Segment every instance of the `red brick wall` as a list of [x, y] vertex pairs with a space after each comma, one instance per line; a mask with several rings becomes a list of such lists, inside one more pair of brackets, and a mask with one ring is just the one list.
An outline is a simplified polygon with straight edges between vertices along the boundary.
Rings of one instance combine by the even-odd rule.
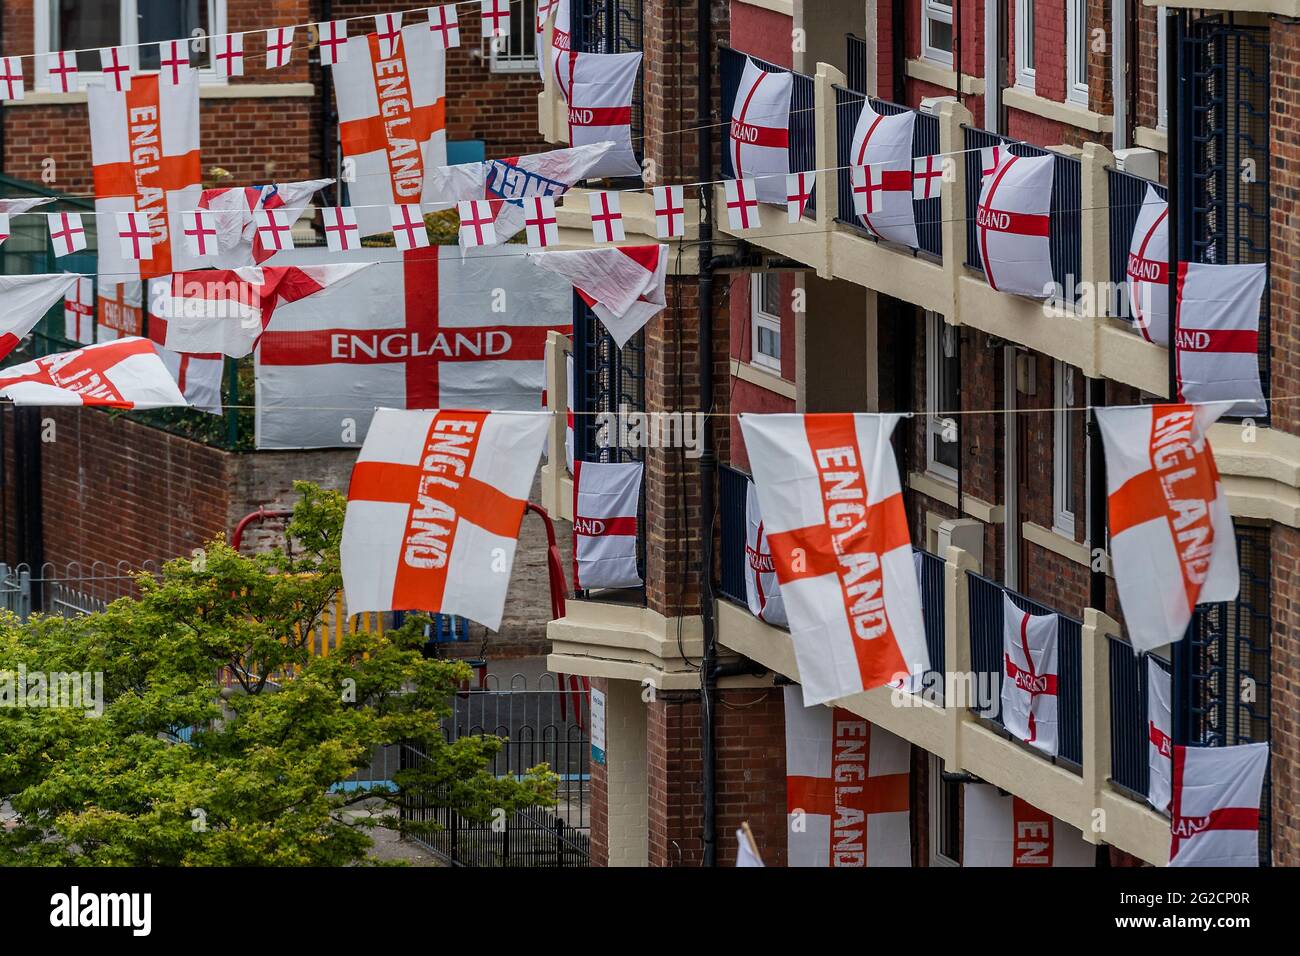
[[1300, 866], [1300, 764], [1300, 689], [1295, 676], [1300, 672], [1300, 597], [1297, 593], [1297, 583], [1300, 579], [1300, 530], [1278, 525], [1273, 525], [1271, 567], [1272, 571], [1271, 712], [1271, 758], [1273, 863], [1277, 866]]
[[[589, 788], [590, 864], [596, 867], [608, 867], [608, 797], [609, 799], [607, 765], [591, 760], [589, 764], [590, 779]], [[607, 696], [609, 691], [608, 680], [604, 678], [592, 678], [590, 681], [591, 689]]]
[[792, 40], [793, 18], [777, 12], [735, 1], [731, 6], [731, 21], [730, 34], [732, 47], [788, 69], [793, 69], [793, 55]]

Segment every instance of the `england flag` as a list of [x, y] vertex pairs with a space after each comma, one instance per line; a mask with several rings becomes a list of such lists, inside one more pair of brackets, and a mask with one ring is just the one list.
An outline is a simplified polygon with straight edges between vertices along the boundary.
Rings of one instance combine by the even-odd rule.
[[591, 178], [640, 176], [642, 171], [633, 146], [631, 130], [634, 87], [641, 71], [642, 53], [577, 53], [569, 55], [569, 142], [572, 147], [610, 142], [613, 146], [586, 175]]
[[140, 338], [123, 338], [114, 341], [50, 355], [0, 371], [0, 396], [18, 405], [47, 406], [92, 406], [125, 409], [147, 409], [187, 405], [186, 401], [149, 340]]
[[1250, 743], [1223, 747], [1174, 747], [1172, 760], [1171, 845], [1169, 867], [1259, 867], [1259, 829], [1261, 796], [1269, 755], [1268, 743]]
[[987, 281], [994, 290], [1040, 298], [1050, 297], [1054, 287], [1049, 235], [1054, 156], [1020, 157], [1007, 152], [993, 173], [985, 179], [980, 193], [976, 219], [977, 242]]
[[1131, 317], [1134, 326], [1146, 340], [1164, 346], [1168, 346], [1169, 282], [1168, 204], [1160, 198], [1153, 185], [1148, 185], [1132, 234], [1127, 261], [1126, 276]]
[[1224, 401], [1235, 403], [1228, 414], [1257, 417], [1268, 412], [1260, 381], [1259, 330], [1262, 300], [1268, 279], [1267, 264], [1214, 265], [1180, 262], [1178, 266], [1176, 341], [1179, 400], [1192, 403]]
[[643, 583], [637, 568], [637, 520], [644, 466], [641, 462], [577, 462], [574, 478], [574, 589], [613, 588], [637, 588]]
[[64, 310], [65, 324], [64, 337], [69, 341], [84, 345], [94, 344], [95, 312], [94, 282], [89, 276], [82, 276], [67, 292], [64, 299]]
[[752, 614], [766, 623], [778, 627], [788, 627], [788, 621], [778, 582], [770, 544], [761, 515], [756, 487], [752, 480], [747, 483], [746, 506], [746, 563], [745, 572], [747, 604]]
[[619, 348], [623, 348], [633, 335], [666, 307], [665, 285], [669, 246], [661, 245], [623, 246], [566, 252], [529, 253], [529, 257], [538, 267], [565, 277], [601, 321]]
[[1007, 731], [1030, 746], [1052, 756], [1058, 754], [1058, 642], [1059, 618], [1058, 614], [1034, 615], [1020, 609], [1003, 593], [1003, 631], [1004, 671], [1001, 693], [1002, 724]]
[[303, 214], [316, 192], [334, 183], [331, 178], [260, 186], [219, 188], [203, 191], [198, 208], [213, 211], [212, 223], [216, 230], [217, 253], [202, 259], [207, 266], [226, 268], [259, 265], [272, 257], [276, 250], [265, 245], [256, 232], [255, 217], [259, 211], [282, 210], [281, 214], [291, 227]]
[[855, 209], [862, 223], [873, 235], [914, 248], [918, 246], [913, 200], [913, 171], [912, 144], [916, 113], [910, 109], [894, 115], [876, 113], [867, 99], [856, 126], [850, 152], [850, 156], [857, 182], [853, 185]]
[[78, 285], [79, 276], [71, 273], [13, 276], [0, 274], [0, 360], [17, 348], [21, 342], [53, 305], [74, 291]]
[[1096, 848], [1084, 840], [1081, 832], [1013, 795], [1000, 793], [996, 787], [986, 784], [966, 784], [963, 788], [963, 867], [1007, 867], [1022, 868], [1091, 867], [1096, 865]]
[[791, 171], [789, 153], [789, 129], [793, 76], [788, 71], [770, 72], [760, 69], [753, 59], [748, 57], [737, 89], [731, 115], [728, 139], [724, 144], [729, 167], [728, 179], [755, 179], [759, 201], [786, 204], [786, 177]]
[[1148, 786], [1148, 802], [1158, 811], [1164, 812], [1168, 807], [1171, 795], [1172, 753], [1172, 692], [1170, 671], [1160, 664], [1154, 656], [1147, 656], [1146, 661], [1147, 689], [1148, 754], [1149, 781]]

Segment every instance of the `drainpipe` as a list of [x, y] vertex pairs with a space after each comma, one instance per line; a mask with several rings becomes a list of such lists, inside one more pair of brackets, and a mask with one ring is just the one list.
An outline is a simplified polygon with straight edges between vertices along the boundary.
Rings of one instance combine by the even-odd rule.
[[954, 0], [953, 15], [953, 22], [954, 70], [956, 75], [955, 96], [958, 104], [962, 104], [962, 49], [963, 33], [961, 20], [962, 16], [962, 9], [961, 0]]
[[1128, 3], [1124, 0], [1112, 0], [1111, 9], [1111, 74], [1113, 130], [1112, 135], [1112, 151], [1128, 148], [1128, 96], [1127, 92], [1128, 30]]
[[984, 6], [984, 73], [985, 87], [984, 110], [984, 125], [989, 131], [1000, 134], [1002, 130], [1001, 117], [1001, 97], [1003, 72], [1000, 44], [1000, 23], [1002, 16], [1001, 4], [994, 2], [986, 2]]
[[[890, 98], [894, 102], [901, 104], [906, 102], [906, 49], [905, 26], [907, 22], [906, 0], [893, 0], [891, 16], [892, 32], [892, 75], [893, 89]], [[876, 25], [872, 24], [874, 30]]]

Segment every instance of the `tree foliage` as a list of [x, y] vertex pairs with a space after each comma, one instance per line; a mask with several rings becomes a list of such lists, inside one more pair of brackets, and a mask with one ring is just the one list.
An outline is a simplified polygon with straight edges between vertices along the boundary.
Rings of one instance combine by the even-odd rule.
[[[81, 617], [0, 618], [0, 672], [90, 672], [103, 674], [103, 715], [66, 708], [0, 706], [0, 865], [341, 865], [364, 860], [373, 826], [419, 828], [389, 812], [356, 812], [390, 809], [408, 793], [420, 789], [426, 805], [445, 801], [475, 818], [553, 802], [555, 778], [545, 767], [499, 780], [489, 766], [503, 741], [493, 737], [442, 738], [440, 723], [470, 669], [461, 663], [424, 659], [421, 619], [411, 619], [398, 631], [352, 634], [326, 656], [311, 652], [317, 626], [327, 619], [342, 584], [338, 551], [345, 503], [341, 495], [301, 482], [286, 546], [246, 558], [217, 537], [193, 557], [168, 562], [159, 579], [141, 576], [139, 597], [119, 599], [104, 612]], [[395, 775], [395, 790], [348, 792], [335, 786], [369, 763], [373, 747], [415, 741], [428, 760]]]

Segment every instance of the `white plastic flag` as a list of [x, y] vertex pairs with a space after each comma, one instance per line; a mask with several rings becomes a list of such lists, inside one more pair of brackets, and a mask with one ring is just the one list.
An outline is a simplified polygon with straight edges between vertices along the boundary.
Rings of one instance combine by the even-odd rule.
[[322, 209], [323, 228], [329, 250], [333, 252], [341, 252], [354, 250], [360, 247], [360, 236], [355, 211], [350, 207], [327, 207]]
[[491, 38], [499, 36], [508, 36], [510, 31], [510, 0], [481, 0], [482, 38]]
[[288, 65], [291, 61], [293, 52], [293, 43], [295, 28], [291, 26], [269, 29], [265, 31], [266, 67], [269, 70], [281, 68]]
[[797, 223], [802, 219], [807, 203], [811, 197], [815, 182], [815, 174], [811, 172], [800, 172], [787, 175], [787, 214], [789, 224]]
[[962, 867], [1008, 867], [1019, 868], [1092, 867], [1096, 865], [1096, 847], [1084, 841], [1079, 830], [1038, 809], [1019, 797], [1000, 793], [996, 787], [986, 784], [964, 784], [963, 789], [963, 838]]
[[10, 56], [8, 57], [0, 57], [0, 84], [3, 84], [3, 91], [0, 95], [1, 100], [22, 101], [25, 97], [25, 81], [21, 57]]
[[642, 53], [570, 53], [569, 58], [569, 140], [571, 147], [610, 142], [611, 148], [587, 174], [590, 178], [640, 176], [642, 171], [633, 146], [631, 128], [634, 88], [641, 71]]
[[346, 20], [336, 20], [317, 24], [318, 42], [322, 66], [332, 66], [347, 59], [347, 42], [348, 36]]
[[148, 217], [138, 212], [116, 213], [115, 220], [121, 250], [122, 258], [138, 261], [146, 260], [152, 258], [152, 234], [149, 227]]
[[574, 476], [574, 588], [579, 589], [640, 587], [643, 582], [637, 569], [637, 518], [644, 467], [641, 462], [577, 462]]
[[165, 86], [179, 87], [191, 82], [191, 70], [188, 40], [173, 39], [158, 44], [159, 60], [160, 64], [159, 75], [161, 81]]
[[419, 204], [401, 204], [390, 206], [390, 217], [397, 249], [405, 251], [426, 247], [430, 244], [426, 225]]
[[17, 405], [62, 406], [82, 405], [128, 409], [144, 409], [187, 405], [185, 399], [155, 351], [153, 343], [144, 338], [122, 338], [114, 341], [50, 355], [0, 371], [0, 395]]
[[621, 195], [617, 192], [599, 191], [589, 194], [589, 200], [594, 242], [603, 243], [625, 240], [625, 232], [621, 208]]
[[186, 242], [186, 248], [191, 258], [200, 259], [219, 253], [218, 234], [216, 223], [216, 213], [207, 209], [181, 213], [181, 230]]
[[527, 244], [533, 248], [544, 248], [558, 243], [558, 223], [554, 198], [550, 196], [534, 196], [525, 199], [525, 223]]
[[0, 199], [0, 246], [11, 237], [12, 231], [10, 215], [23, 215], [33, 208], [55, 201], [52, 197], [43, 197], [39, 198], [11, 199]]
[[740, 231], [758, 227], [760, 223], [756, 186], [753, 179], [734, 179], [724, 181], [724, 197], [727, 210], [729, 228], [733, 231]]
[[0, 275], [0, 360], [9, 355], [47, 312], [76, 286], [78, 278], [77, 274], [62, 273], [41, 275]]
[[70, 341], [85, 345], [94, 344], [95, 306], [94, 283], [89, 276], [81, 276], [66, 293], [64, 300], [64, 310], [65, 326], [64, 337]]
[[731, 115], [728, 139], [724, 144], [731, 166], [731, 178], [757, 180], [757, 192], [750, 195], [764, 202], [785, 203], [785, 177], [790, 171], [789, 148], [789, 129], [793, 76], [788, 72], [766, 72], [748, 56], [736, 93]]
[[275, 237], [268, 236], [266, 243], [258, 230], [257, 213], [263, 210], [275, 210], [277, 222], [286, 223], [291, 227], [301, 218], [317, 192], [333, 183], [332, 178], [244, 187], [222, 187], [203, 190], [198, 208], [212, 211], [211, 224], [216, 228], [216, 253], [205, 260], [205, 264], [216, 267], [235, 268], [262, 263], [276, 255]]
[[62, 257], [87, 248], [86, 234], [80, 213], [62, 213], [48, 214], [50, 236], [55, 256]]
[[1126, 266], [1126, 275], [1131, 315], [1134, 326], [1148, 341], [1167, 346], [1169, 341], [1168, 238], [1168, 204], [1158, 196], [1153, 186], [1148, 185], [1132, 235]]
[[945, 158], [941, 155], [928, 155], [913, 158], [913, 200], [926, 200], [940, 197], [944, 178], [944, 164]]
[[459, 24], [456, 3], [430, 7], [428, 11], [429, 24], [434, 37], [435, 45], [444, 50], [460, 46], [460, 37]]
[[52, 92], [69, 93], [77, 92], [78, 87], [78, 73], [76, 55], [65, 51], [60, 51], [46, 54], [46, 67], [50, 80], [50, 84]]
[[256, 238], [261, 247], [271, 253], [294, 248], [292, 229], [293, 223], [283, 209], [260, 208], [253, 212], [253, 220]]
[[736, 836], [738, 843], [736, 863], [737, 868], [752, 868], [765, 866], [751, 835], [746, 826], [736, 831]]
[[1250, 743], [1223, 747], [1188, 747], [1175, 744], [1172, 757], [1171, 846], [1169, 867], [1259, 867], [1259, 825], [1261, 796], [1269, 754], [1268, 743]]
[[462, 201], [458, 203], [459, 224], [459, 242], [462, 247], [475, 247], [496, 244], [495, 221], [491, 202], [486, 200]]
[[685, 219], [684, 190], [682, 186], [655, 186], [652, 191], [656, 222], [656, 235], [658, 239], [679, 238], [685, 234]]
[[1057, 755], [1059, 743], [1058, 713], [1059, 705], [1059, 653], [1058, 646], [1059, 618], [1058, 614], [1034, 615], [1020, 609], [1003, 593], [1003, 675], [1001, 693], [1002, 724], [1009, 733], [1030, 746], [1052, 756]]
[[1050, 296], [1054, 288], [1049, 237], [1054, 156], [1020, 157], [1004, 152], [1002, 162], [984, 182], [977, 207], [976, 224], [977, 242], [987, 281], [994, 290], [1041, 298]]
[[123, 46], [100, 48], [101, 72], [106, 77], [109, 86], [116, 92], [125, 92], [131, 88], [132, 74], [127, 48]]
[[913, 170], [912, 147], [916, 113], [910, 109], [894, 115], [877, 114], [867, 99], [857, 122], [850, 150], [850, 160], [853, 165], [853, 187], [855, 210], [863, 225], [874, 236], [915, 248], [918, 244], [913, 203]]
[[380, 58], [387, 60], [393, 57], [398, 47], [402, 34], [402, 14], [398, 12], [374, 15], [375, 28]]
[[759, 507], [757, 491], [752, 480], [747, 484], [746, 505], [746, 542], [745, 546], [746, 562], [745, 574], [747, 603], [750, 610], [758, 619], [776, 627], [789, 627], [778, 581], [770, 545]]
[[242, 33], [232, 33], [214, 38], [216, 45], [213, 59], [217, 73], [226, 78], [244, 76], [244, 46]]
[[668, 252], [667, 245], [609, 247], [577, 251], [530, 254], [531, 261], [539, 267], [566, 277], [600, 320], [621, 349], [632, 336], [666, 307], [665, 287]]

